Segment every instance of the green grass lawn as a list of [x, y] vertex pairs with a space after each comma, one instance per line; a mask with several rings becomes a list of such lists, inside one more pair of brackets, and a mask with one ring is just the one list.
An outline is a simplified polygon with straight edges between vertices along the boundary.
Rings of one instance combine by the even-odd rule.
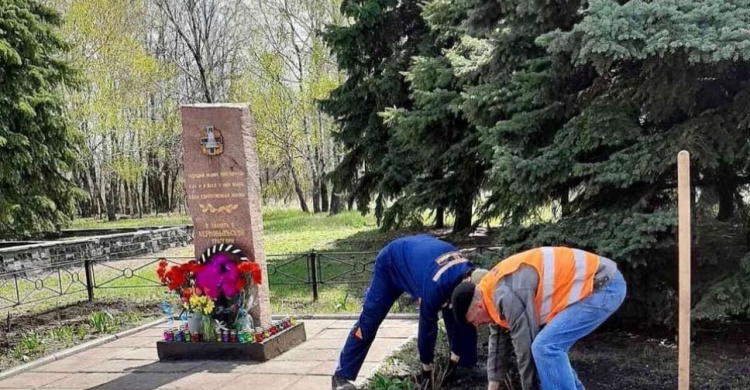
[[[344, 251], [371, 248], [395, 235], [394, 233], [382, 233], [378, 231], [373, 216], [363, 216], [356, 212], [345, 212], [331, 217], [327, 213], [311, 214], [296, 210], [278, 209], [268, 209], [263, 211], [264, 242], [266, 254], [278, 254], [307, 252], [312, 249]], [[97, 229], [179, 225], [192, 224], [191, 219], [185, 215], [162, 215], [158, 216], [148, 216], [141, 219], [128, 219], [111, 222], [90, 218], [76, 219], [70, 227], [76, 229]], [[186, 249], [185, 255], [192, 255], [192, 249]]]
[[[405, 231], [380, 232], [375, 225], [374, 217], [347, 212], [334, 216], [304, 213], [299, 210], [264, 210], [264, 241], [271, 282], [271, 297], [274, 313], [301, 313], [356, 312], [361, 308], [361, 298], [370, 278], [370, 268], [363, 269], [362, 263], [373, 261], [377, 251], [394, 237], [409, 233]], [[86, 282], [83, 267], [73, 267], [66, 270], [51, 270], [23, 278], [0, 280], [0, 306], [7, 304], [2, 298], [16, 300], [14, 283], [18, 283], [22, 301], [29, 301], [44, 298], [55, 298], [20, 306], [11, 312], [36, 312], [86, 298], [85, 288], [79, 281]], [[97, 288], [95, 294], [97, 300], [124, 299], [135, 302], [158, 302], [165, 289], [157, 286], [155, 272], [157, 255], [149, 255], [138, 259], [97, 264], [94, 269]], [[186, 216], [147, 217], [141, 220], [124, 220], [111, 223], [89, 220], [75, 223], [76, 228], [109, 228], [135, 226], [161, 226], [191, 223]], [[311, 286], [300, 284], [308, 280], [307, 254], [313, 249], [323, 253], [320, 258], [321, 279], [328, 282], [320, 285], [319, 301], [313, 303]], [[182, 262], [193, 256], [193, 246], [167, 250], [166, 257], [173, 261]], [[60, 288], [64, 291], [78, 291], [75, 295], [58, 296]], [[336, 283], [356, 280], [356, 284]], [[43, 287], [39, 288], [38, 279], [43, 281]]]

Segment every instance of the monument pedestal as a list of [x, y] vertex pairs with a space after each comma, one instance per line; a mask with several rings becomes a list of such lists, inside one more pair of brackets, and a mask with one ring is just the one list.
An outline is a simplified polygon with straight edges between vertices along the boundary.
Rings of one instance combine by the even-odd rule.
[[160, 361], [193, 360], [253, 361], [263, 362], [274, 358], [306, 341], [306, 335], [304, 323], [298, 323], [290, 328], [260, 343], [229, 343], [207, 342], [173, 342], [161, 341], [157, 342], [157, 353]]

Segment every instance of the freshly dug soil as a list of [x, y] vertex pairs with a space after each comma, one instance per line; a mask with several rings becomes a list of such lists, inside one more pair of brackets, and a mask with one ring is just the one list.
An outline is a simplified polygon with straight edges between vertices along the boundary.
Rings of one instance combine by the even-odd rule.
[[[677, 388], [677, 350], [673, 334], [652, 330], [640, 330], [636, 334], [619, 330], [598, 332], [578, 342], [570, 352], [571, 363], [583, 384], [590, 390], [640, 389], [657, 390], [672, 390]], [[732, 325], [699, 332], [693, 338], [691, 368], [691, 389], [750, 389], [750, 323], [736, 323]], [[487, 388], [487, 380], [482, 368], [486, 361], [486, 344], [479, 347], [480, 368], [461, 371], [463, 377], [444, 389], [478, 390]], [[398, 355], [398, 359], [407, 365], [412, 373], [416, 372], [416, 349], [410, 345]], [[447, 357], [440, 356], [436, 362]], [[521, 390], [519, 385], [513, 390]], [[437, 351], [441, 355], [446, 351]]]

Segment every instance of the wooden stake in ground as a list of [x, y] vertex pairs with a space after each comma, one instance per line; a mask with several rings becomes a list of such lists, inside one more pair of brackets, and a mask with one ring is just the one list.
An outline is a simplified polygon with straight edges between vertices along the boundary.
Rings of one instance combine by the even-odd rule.
[[679, 271], [679, 367], [678, 390], [689, 390], [690, 376], [690, 338], [691, 284], [691, 208], [690, 179], [690, 154], [686, 151], [681, 151], [678, 155], [678, 219]]

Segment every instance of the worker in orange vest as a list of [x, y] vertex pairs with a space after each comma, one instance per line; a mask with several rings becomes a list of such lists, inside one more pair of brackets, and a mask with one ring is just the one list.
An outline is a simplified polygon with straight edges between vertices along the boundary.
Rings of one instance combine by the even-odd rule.
[[465, 281], [454, 290], [451, 299], [453, 313], [457, 320], [471, 323], [476, 327], [491, 323], [487, 370], [490, 390], [499, 389], [500, 383], [508, 372], [510, 352], [515, 352], [523, 390], [536, 389], [540, 383], [542, 389], [577, 390], [585, 389], [570, 364], [567, 353], [574, 343], [600, 326], [622, 303], [626, 294], [626, 283], [616, 264], [610, 259], [581, 250], [563, 247], [542, 247], [514, 255], [502, 261], [479, 280]]

